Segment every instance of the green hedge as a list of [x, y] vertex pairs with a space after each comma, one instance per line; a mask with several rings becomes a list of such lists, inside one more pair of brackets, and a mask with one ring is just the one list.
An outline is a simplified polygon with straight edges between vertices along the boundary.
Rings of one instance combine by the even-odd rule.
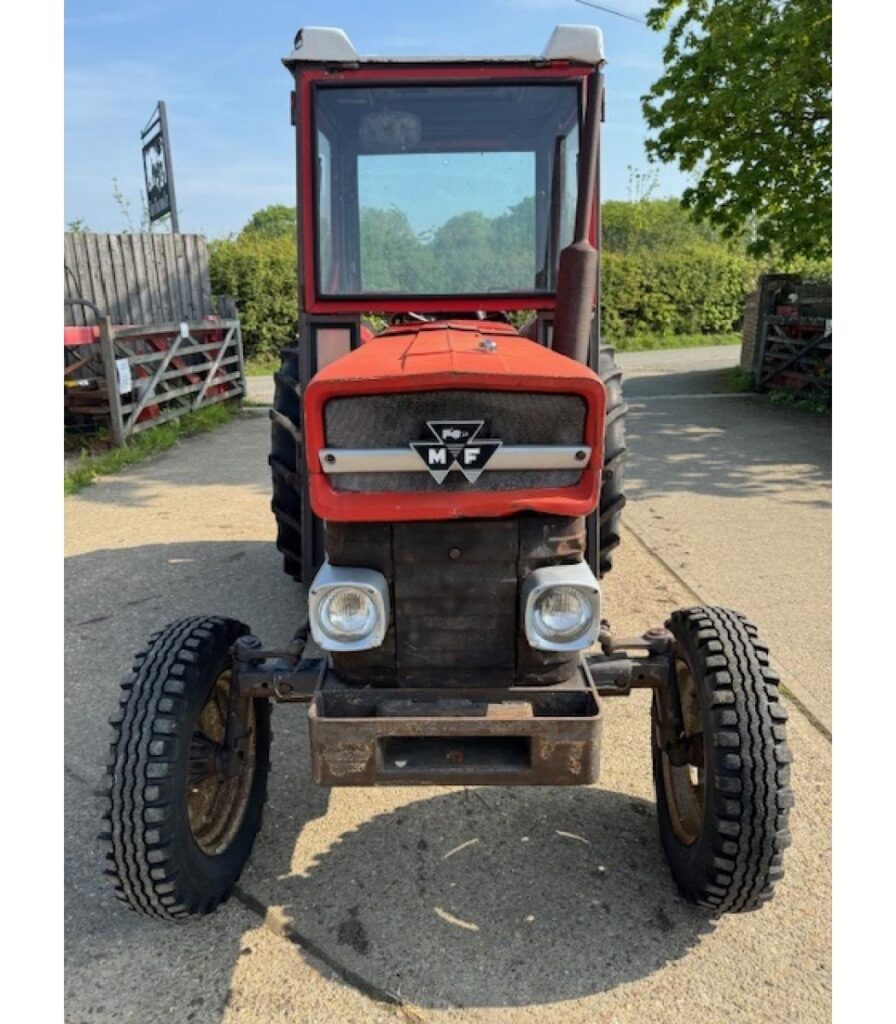
[[296, 245], [294, 234], [286, 234], [273, 237], [251, 232], [245, 232], [236, 238], [213, 241], [209, 247], [211, 284], [214, 294], [234, 296], [241, 321], [246, 358], [276, 356], [283, 345], [287, 344], [294, 338], [297, 328]]
[[[668, 252], [641, 251], [633, 253], [602, 253], [602, 332], [609, 339], [651, 334], [674, 335], [709, 334], [733, 330], [742, 318], [744, 296], [755, 287], [757, 268], [754, 262], [713, 245]], [[297, 330], [295, 240], [291, 237], [268, 238], [247, 235], [210, 243], [210, 267], [213, 292], [235, 297], [242, 323], [246, 358], [275, 357], [283, 345], [289, 343]]]
[[731, 331], [741, 320], [745, 295], [755, 287], [757, 268], [755, 263], [718, 245], [706, 245], [668, 251], [642, 250], [630, 253], [604, 252], [602, 256], [602, 326], [604, 335], [610, 339], [643, 334], [705, 334]]

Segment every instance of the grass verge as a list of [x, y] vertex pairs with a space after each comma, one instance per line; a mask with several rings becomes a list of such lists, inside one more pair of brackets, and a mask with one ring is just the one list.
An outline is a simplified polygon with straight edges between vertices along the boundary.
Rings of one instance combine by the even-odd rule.
[[736, 393], [745, 393], [755, 391], [755, 387], [753, 375], [751, 372], [745, 370], [740, 366], [735, 366], [726, 369], [725, 374], [726, 386], [727, 390]]
[[271, 356], [257, 356], [246, 360], [244, 366], [244, 374], [248, 377], [271, 377], [280, 367], [280, 360]]
[[[822, 381], [816, 390], [804, 395], [782, 390], [772, 390], [763, 394], [772, 404], [783, 405], [801, 411], [816, 414], [829, 414], [832, 408], [830, 381]], [[753, 374], [744, 370], [739, 365], [726, 370], [726, 387], [729, 392], [756, 392]]]
[[829, 386], [826, 392], [822, 387], [817, 392], [802, 396], [797, 393], [779, 390], [771, 390], [768, 395], [770, 401], [775, 404], [787, 406], [803, 412], [819, 415], [830, 414], [832, 410], [832, 401]]
[[156, 453], [172, 447], [180, 440], [191, 435], [208, 431], [232, 419], [235, 407], [229, 403], [218, 403], [137, 434], [123, 448], [112, 448], [102, 453], [92, 454], [84, 450], [75, 466], [64, 474], [64, 495], [76, 494], [92, 484], [97, 477], [111, 475]]
[[635, 335], [603, 339], [615, 348], [617, 352], [630, 352], [726, 345], [740, 345], [741, 335], [733, 332], [714, 334], [660, 335]]

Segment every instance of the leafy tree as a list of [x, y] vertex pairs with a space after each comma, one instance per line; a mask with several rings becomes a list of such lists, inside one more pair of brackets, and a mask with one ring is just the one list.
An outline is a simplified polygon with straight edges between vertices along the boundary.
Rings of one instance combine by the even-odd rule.
[[672, 24], [664, 54], [665, 70], [641, 102], [648, 126], [656, 133], [647, 143], [649, 155], [696, 175], [696, 183], [684, 191], [682, 202], [700, 219], [716, 225], [729, 237], [748, 228], [753, 255], [826, 257], [831, 251], [831, 0], [674, 0], [658, 0], [647, 16], [648, 25], [657, 30]]
[[285, 235], [295, 236], [297, 227], [297, 211], [295, 206], [289, 206], [281, 204], [273, 204], [255, 212], [243, 228], [241, 232], [266, 237], [279, 237]]
[[89, 233], [91, 230], [85, 219], [81, 218], [75, 218], [66, 223], [66, 231], [70, 233]]

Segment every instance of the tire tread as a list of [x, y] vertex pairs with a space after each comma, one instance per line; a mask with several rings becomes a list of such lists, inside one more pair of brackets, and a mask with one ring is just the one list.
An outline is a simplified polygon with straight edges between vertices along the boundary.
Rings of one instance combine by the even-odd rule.
[[[704, 678], [711, 704], [709, 715], [718, 752], [713, 779], [707, 781], [710, 817], [712, 856], [701, 886], [690, 883], [685, 895], [720, 912], [753, 910], [766, 902], [783, 873], [783, 854], [789, 844], [788, 817], [793, 801], [789, 764], [792, 759], [783, 724], [787, 716], [776, 681], [769, 680], [766, 648], [758, 642], [756, 628], [738, 613], [719, 607], [689, 609], [673, 613], [667, 624], [680, 643], [686, 644]], [[662, 831], [664, 846], [669, 842], [668, 825]]]
[[[170, 856], [173, 822], [174, 768], [186, 737], [178, 731], [187, 707], [186, 689], [203, 685], [202, 655], [214, 656], [215, 649], [249, 631], [243, 623], [215, 616], [200, 616], [178, 620], [152, 636], [149, 643], [135, 656], [132, 669], [122, 680], [118, 711], [110, 718], [113, 732], [106, 769], [105, 808], [100, 839], [109, 877], [119, 900], [144, 915], [171, 921], [215, 909], [228, 893], [203, 894], [202, 902], [178, 880], [177, 866]], [[264, 802], [268, 766], [267, 743], [263, 748], [263, 762], [255, 765], [262, 777], [260, 799]], [[260, 814], [248, 840], [249, 850], [260, 825]], [[267, 727], [267, 705], [261, 727]]]

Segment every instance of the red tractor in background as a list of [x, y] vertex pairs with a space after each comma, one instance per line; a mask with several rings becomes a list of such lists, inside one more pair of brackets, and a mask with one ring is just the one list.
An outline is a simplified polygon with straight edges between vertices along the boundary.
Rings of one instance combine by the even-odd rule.
[[[174, 622], [153, 637], [123, 684], [109, 770], [105, 836], [110, 875], [123, 902], [151, 916], [172, 919], [210, 912], [229, 894], [249, 855], [261, 822], [269, 767], [269, 701], [308, 702], [312, 775], [322, 785], [589, 785], [597, 779], [605, 698], [647, 686], [654, 693], [651, 730], [660, 837], [675, 881], [684, 897], [722, 912], [755, 909], [781, 876], [791, 795], [783, 707], [767, 650], [743, 615], [718, 607], [688, 607], [636, 639], [616, 639], [604, 617], [600, 585], [619, 540], [624, 445], [621, 374], [600, 338], [598, 304], [599, 134], [603, 111], [602, 38], [594, 27], [559, 26], [539, 58], [362, 58], [340, 29], [304, 28], [285, 64], [293, 75], [300, 221], [300, 331], [278, 374], [272, 432], [273, 507], [286, 570], [308, 587], [308, 613], [290, 644], [267, 650], [241, 622], [209, 615]], [[375, 333], [362, 316], [381, 318]]]

